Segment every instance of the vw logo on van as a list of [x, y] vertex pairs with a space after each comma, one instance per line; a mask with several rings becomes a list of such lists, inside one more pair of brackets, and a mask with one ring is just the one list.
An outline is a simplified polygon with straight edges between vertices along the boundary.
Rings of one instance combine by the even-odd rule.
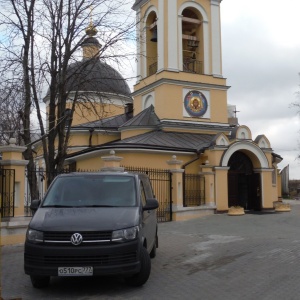
[[81, 244], [83, 239], [82, 235], [79, 233], [74, 233], [71, 237], [71, 243], [76, 246]]

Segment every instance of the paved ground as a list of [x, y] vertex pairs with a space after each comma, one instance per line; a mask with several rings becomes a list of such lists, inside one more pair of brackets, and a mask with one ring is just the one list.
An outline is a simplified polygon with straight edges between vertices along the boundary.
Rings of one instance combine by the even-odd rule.
[[23, 245], [2, 247], [2, 296], [5, 300], [17, 298], [26, 299], [77, 299], [81, 300], [94, 299], [171, 299], [238, 300], [242, 299], [269, 300], [300, 300], [300, 201], [291, 201], [293, 210], [289, 213], [248, 214], [241, 216], [213, 215], [190, 221], [166, 223], [159, 224], [159, 232], [160, 244], [157, 252], [157, 256], [152, 262], [152, 274], [146, 285], [140, 288], [127, 287], [121, 280], [104, 278], [53, 278], [49, 287], [43, 291], [32, 288], [29, 277], [23, 273]]

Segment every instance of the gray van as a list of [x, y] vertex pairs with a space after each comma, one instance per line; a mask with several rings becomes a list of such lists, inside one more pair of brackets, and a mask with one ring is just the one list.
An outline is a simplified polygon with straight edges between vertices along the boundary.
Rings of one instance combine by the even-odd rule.
[[26, 274], [30, 275], [32, 285], [36, 288], [43, 288], [49, 284], [51, 276], [94, 276], [121, 275], [129, 285], [138, 286], [142, 285], [148, 280], [151, 269], [151, 258], [155, 257], [158, 244], [156, 210], [159, 204], [154, 197], [152, 187], [148, 176], [144, 174], [119, 172], [82, 173], [61, 174], [55, 178], [42, 201], [36, 200], [32, 201], [31, 208], [34, 214], [27, 230], [24, 254], [24, 269]]

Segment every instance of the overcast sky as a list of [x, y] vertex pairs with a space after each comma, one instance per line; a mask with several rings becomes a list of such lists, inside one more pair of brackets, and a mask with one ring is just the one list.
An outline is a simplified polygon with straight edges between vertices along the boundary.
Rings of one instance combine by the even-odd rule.
[[285, 159], [278, 165], [282, 170], [286, 165], [290, 165], [290, 179], [300, 179], [300, 161], [296, 160], [297, 154], [300, 154], [299, 144], [300, 138], [300, 119], [295, 108], [290, 108], [291, 102], [300, 101], [295, 94], [299, 90], [300, 79], [299, 75], [300, 69], [300, 0], [287, 0], [283, 1], [275, 0], [222, 0], [221, 7], [223, 66], [223, 76], [227, 78], [227, 85], [231, 86], [228, 92], [228, 103], [236, 105], [238, 113], [239, 124], [249, 126], [254, 140], [258, 134], [265, 134], [269, 140], [274, 151]]

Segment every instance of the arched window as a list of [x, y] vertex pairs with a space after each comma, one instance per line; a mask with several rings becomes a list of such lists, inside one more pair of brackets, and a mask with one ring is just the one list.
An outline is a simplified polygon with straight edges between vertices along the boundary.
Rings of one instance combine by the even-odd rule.
[[147, 28], [146, 37], [146, 56], [147, 64], [146, 62], [147, 72], [147, 76], [151, 76], [157, 72], [158, 60], [157, 39], [157, 33], [158, 35], [157, 26], [157, 16], [155, 12], [151, 12], [148, 17], [147, 20], [146, 24]]
[[186, 72], [199, 74], [203, 74], [203, 60], [204, 55], [203, 42], [203, 31], [202, 27], [203, 19], [200, 13], [196, 9], [192, 8], [185, 8], [182, 13], [182, 45], [183, 55], [182, 53], [183, 61], [183, 71]]

